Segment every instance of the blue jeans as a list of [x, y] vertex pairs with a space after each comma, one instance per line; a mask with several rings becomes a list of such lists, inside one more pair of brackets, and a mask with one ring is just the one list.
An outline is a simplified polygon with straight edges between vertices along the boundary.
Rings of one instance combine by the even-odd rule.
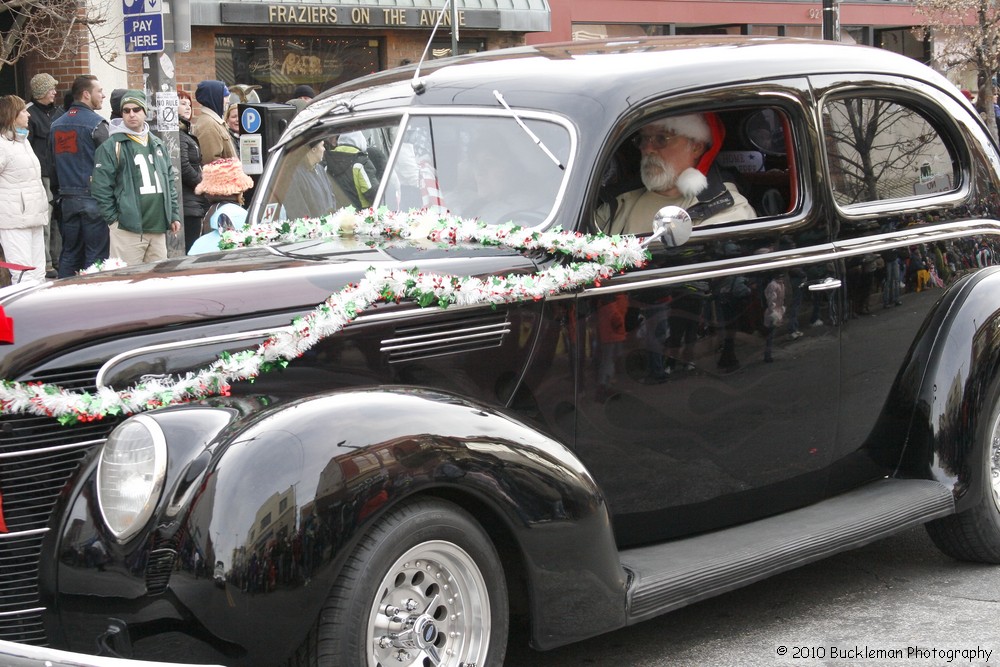
[[59, 261], [58, 278], [70, 277], [99, 260], [106, 260], [109, 256], [109, 227], [99, 212], [96, 201], [89, 197], [71, 197], [62, 197], [62, 214], [60, 226], [63, 246]]
[[886, 263], [886, 278], [882, 296], [883, 306], [888, 307], [898, 302], [900, 297], [900, 272], [898, 259], [894, 259]]

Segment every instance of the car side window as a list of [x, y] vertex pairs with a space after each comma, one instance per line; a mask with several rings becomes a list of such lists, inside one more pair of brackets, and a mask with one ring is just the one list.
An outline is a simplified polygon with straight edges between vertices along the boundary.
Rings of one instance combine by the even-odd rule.
[[874, 97], [853, 96], [828, 100], [823, 109], [824, 137], [834, 198], [840, 206], [848, 206], [931, 195], [951, 191], [956, 187], [955, 160], [949, 147], [932, 124], [915, 109], [895, 101]]
[[[791, 122], [786, 111], [777, 107], [759, 105], [743, 108], [648, 117], [635, 126], [605, 165], [598, 192], [595, 220], [600, 230], [609, 233], [645, 234], [651, 232], [653, 215], [661, 206], [676, 205], [687, 210], [696, 226], [712, 226], [786, 215], [796, 210], [799, 204], [797, 163]], [[685, 169], [701, 171], [704, 183], [696, 188], [684, 187]], [[674, 155], [694, 151], [695, 159], [685, 163]]]

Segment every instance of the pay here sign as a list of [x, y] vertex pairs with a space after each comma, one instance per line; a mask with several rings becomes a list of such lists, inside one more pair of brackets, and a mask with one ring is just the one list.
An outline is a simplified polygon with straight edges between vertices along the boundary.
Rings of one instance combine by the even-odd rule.
[[123, 0], [125, 48], [126, 53], [142, 53], [159, 52], [164, 50], [163, 24], [161, 0]]

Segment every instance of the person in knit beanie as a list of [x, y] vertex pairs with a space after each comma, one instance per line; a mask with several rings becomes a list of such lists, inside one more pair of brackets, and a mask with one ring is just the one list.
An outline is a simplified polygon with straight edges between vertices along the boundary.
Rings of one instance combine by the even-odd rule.
[[604, 231], [614, 234], [647, 234], [652, 232], [652, 221], [657, 212], [665, 206], [678, 206], [687, 210], [696, 225], [750, 219], [758, 216], [753, 208], [732, 183], [724, 183], [717, 171], [712, 169], [715, 157], [721, 149], [725, 135], [725, 126], [716, 113], [701, 113], [669, 117], [648, 123], [632, 138], [641, 155], [640, 172], [644, 188], [625, 193], [617, 198], [614, 215], [609, 224], [610, 207], [606, 206], [597, 213], [598, 223]]
[[182, 227], [175, 175], [169, 153], [163, 141], [151, 132], [146, 120], [149, 106], [144, 90], [128, 89], [121, 99], [122, 118], [112, 120], [109, 139], [97, 147], [90, 191], [110, 232], [110, 256], [119, 258], [129, 265], [133, 265], [159, 261], [167, 258], [167, 232], [178, 233]]
[[56, 273], [52, 257], [58, 258], [61, 248], [61, 237], [58, 230], [58, 214], [52, 203], [54, 199], [51, 187], [51, 174], [53, 165], [49, 142], [51, 123], [64, 112], [61, 106], [55, 104], [57, 81], [53, 76], [47, 73], [38, 73], [30, 79], [31, 102], [27, 106], [29, 117], [29, 142], [40, 164], [44, 191], [49, 205], [49, 218], [43, 229], [45, 256], [45, 272], [48, 277], [55, 277]]

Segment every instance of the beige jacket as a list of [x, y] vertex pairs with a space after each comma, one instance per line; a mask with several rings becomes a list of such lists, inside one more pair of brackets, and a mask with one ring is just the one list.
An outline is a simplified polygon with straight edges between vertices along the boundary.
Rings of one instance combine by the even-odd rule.
[[237, 157], [234, 143], [222, 118], [212, 110], [202, 106], [200, 114], [192, 125], [191, 134], [197, 139], [202, 155], [202, 164], [206, 165], [211, 162], [219, 159]]
[[[626, 193], [618, 197], [618, 209], [609, 229], [606, 218], [608, 213], [607, 207], [602, 207], [597, 216], [599, 226], [607, 232], [613, 234], [647, 234], [652, 232], [652, 221], [657, 211], [665, 206], [678, 206], [686, 210], [699, 202], [695, 196], [665, 197], [654, 192], [647, 191], [643, 188]], [[732, 183], [724, 183], [734, 200], [734, 205], [696, 224], [707, 225], [733, 221], [752, 219], [758, 216], [745, 197], [738, 192]]]

